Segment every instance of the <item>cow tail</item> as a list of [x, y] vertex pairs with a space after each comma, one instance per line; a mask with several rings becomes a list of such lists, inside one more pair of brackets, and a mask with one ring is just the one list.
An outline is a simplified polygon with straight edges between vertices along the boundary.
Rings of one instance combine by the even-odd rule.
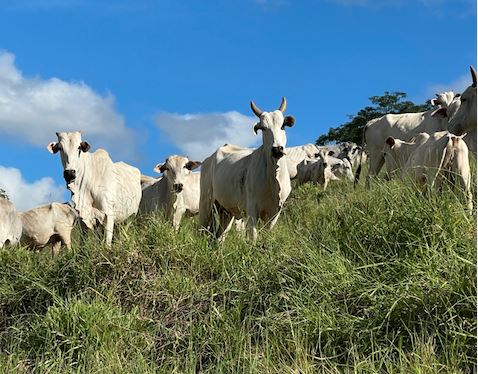
[[365, 141], [365, 132], [367, 128], [367, 123], [364, 127], [362, 135], [362, 140], [360, 157], [359, 164], [358, 166], [355, 174], [354, 187], [358, 184], [360, 177], [362, 166], [362, 160], [364, 151]]

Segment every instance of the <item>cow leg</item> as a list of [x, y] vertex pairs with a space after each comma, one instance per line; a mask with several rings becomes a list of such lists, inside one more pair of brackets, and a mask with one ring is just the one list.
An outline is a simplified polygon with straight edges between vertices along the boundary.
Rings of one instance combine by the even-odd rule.
[[246, 217], [247, 215], [247, 226], [249, 239], [253, 240], [251, 241], [256, 241], [257, 237], [257, 228], [256, 228], [258, 217], [257, 210], [255, 206], [250, 204], [248, 204]]
[[182, 217], [186, 210], [184, 209], [175, 209], [173, 213], [172, 220], [173, 218], [173, 226], [176, 231], [179, 229]]
[[201, 188], [200, 200], [199, 209], [199, 229], [211, 230], [211, 228], [213, 217], [213, 205], [212, 193], [207, 193]]
[[[281, 212], [281, 208], [272, 218], [268, 220], [267, 227], [268, 229], [272, 229], [276, 224], [278, 220], [279, 216]], [[325, 184], [323, 185], [326, 186]], [[325, 191], [325, 187], [324, 188]]]
[[234, 219], [234, 217], [222, 207], [220, 207], [219, 210], [219, 226], [216, 232], [216, 238], [217, 238], [221, 241], [223, 241], [227, 232], [229, 231], [233, 223]]
[[114, 226], [114, 216], [107, 214], [106, 217], [106, 223], [105, 227], [106, 241], [107, 246], [111, 246], [113, 234]]
[[53, 256], [57, 256], [59, 253], [61, 246], [62, 243], [61, 240], [56, 240], [52, 245], [52, 254]]
[[373, 177], [377, 176], [383, 166], [384, 162], [384, 158], [382, 152], [376, 151], [371, 151], [369, 157], [369, 167], [366, 178], [366, 183], [367, 187], [370, 187], [370, 181]]

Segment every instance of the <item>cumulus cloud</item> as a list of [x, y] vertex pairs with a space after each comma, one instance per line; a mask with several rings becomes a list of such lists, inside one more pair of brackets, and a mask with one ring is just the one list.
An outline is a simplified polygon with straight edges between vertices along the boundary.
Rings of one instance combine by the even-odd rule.
[[131, 153], [131, 147], [120, 147], [124, 140], [130, 144], [131, 132], [125, 125], [124, 118], [115, 111], [115, 98], [109, 93], [104, 96], [98, 94], [83, 82], [66, 82], [57, 78], [43, 79], [36, 77], [25, 77], [15, 65], [15, 56], [10, 53], [0, 51], [0, 134], [11, 136], [34, 145], [43, 147], [49, 142], [56, 139], [55, 131], [72, 131], [81, 130], [89, 140], [93, 147], [101, 146], [113, 150], [116, 154], [127, 155]]
[[30, 209], [39, 205], [55, 201], [64, 201], [65, 197], [65, 188], [56, 184], [52, 178], [46, 177], [40, 179], [29, 184], [23, 177], [19, 169], [8, 167], [0, 166], [0, 188], [6, 191], [9, 198], [13, 203], [18, 211], [22, 211]]
[[170, 141], [189, 157], [201, 160], [213, 153], [218, 147], [227, 143], [234, 144], [245, 147], [256, 145], [260, 139], [260, 135], [256, 136], [253, 131], [253, 126], [257, 119], [242, 114], [235, 111], [223, 113], [195, 114], [179, 114], [163, 112], [156, 116], [155, 120], [158, 127], [168, 138]]
[[439, 83], [431, 84], [425, 89], [423, 93], [419, 98], [422, 101], [424, 101], [435, 97], [435, 94], [448, 91], [453, 91], [456, 93], [461, 93], [472, 83], [470, 74], [467, 73], [448, 83]]

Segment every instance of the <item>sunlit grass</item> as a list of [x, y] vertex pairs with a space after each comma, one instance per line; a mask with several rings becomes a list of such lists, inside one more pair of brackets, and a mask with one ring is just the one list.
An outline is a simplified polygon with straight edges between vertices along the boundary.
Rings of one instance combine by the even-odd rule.
[[258, 241], [253, 244], [240, 233], [232, 231], [221, 245], [196, 231], [196, 219], [188, 219], [177, 234], [161, 215], [140, 218], [118, 227], [113, 245], [108, 249], [96, 233], [89, 233], [81, 246], [77, 231], [73, 250], [52, 258], [49, 251], [34, 254], [18, 247], [0, 251], [0, 372], [100, 372], [123, 373], [158, 372], [218, 372], [295, 373], [390, 372], [396, 373], [473, 372], [476, 368], [476, 216], [465, 213], [463, 199], [447, 190], [427, 196], [396, 181], [389, 183], [376, 182], [370, 190], [339, 183], [322, 192], [320, 187], [306, 185], [294, 190], [276, 227], [271, 231], [261, 230]]

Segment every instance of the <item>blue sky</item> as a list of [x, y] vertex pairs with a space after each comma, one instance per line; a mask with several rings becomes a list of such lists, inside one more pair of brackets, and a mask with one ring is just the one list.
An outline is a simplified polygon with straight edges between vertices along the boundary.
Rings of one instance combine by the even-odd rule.
[[80, 0], [0, 0], [0, 149], [0, 182], [21, 210], [44, 202], [66, 199], [60, 158], [45, 151], [46, 143], [55, 140], [55, 131], [80, 129], [93, 148], [107, 148], [114, 160], [125, 160], [150, 175], [155, 164], [171, 154], [183, 154], [199, 160], [226, 142], [252, 146], [261, 140], [252, 133], [254, 120], [248, 104], [252, 98], [263, 110], [275, 109], [284, 95], [288, 100], [288, 113], [296, 116], [296, 125], [288, 131], [288, 145], [310, 143], [329, 128], [345, 122], [347, 118], [369, 103], [368, 98], [386, 91], [405, 91], [413, 101], [423, 102], [439, 91], [464, 89], [470, 83], [469, 64], [476, 66], [476, 2], [471, 0], [223, 0], [212, 1], [142, 0], [132, 1]]

